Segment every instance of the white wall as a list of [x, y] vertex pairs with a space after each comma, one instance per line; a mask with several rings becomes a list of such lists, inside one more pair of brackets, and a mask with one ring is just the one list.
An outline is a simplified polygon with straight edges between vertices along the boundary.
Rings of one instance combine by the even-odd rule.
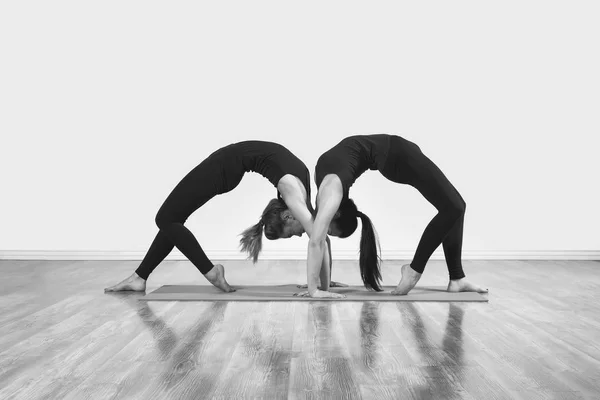
[[[44, 254], [103, 256], [143, 255], [156, 232], [153, 217], [167, 194], [185, 173], [219, 147], [245, 139], [273, 140], [284, 144], [306, 162], [312, 172], [318, 156], [347, 135], [394, 132], [416, 142], [440, 166], [468, 202], [464, 246], [465, 256], [513, 254], [600, 254], [600, 203], [598, 147], [600, 130], [600, 4], [594, 1], [412, 2], [305, 1], [301, 2], [263, 1], [178, 2], [118, 1], [87, 2], [57, 0], [0, 2], [0, 205], [0, 257]], [[434, 210], [414, 189], [389, 182], [375, 172], [368, 172], [353, 186], [352, 195], [361, 210], [371, 216], [379, 233], [384, 257], [411, 255]], [[256, 221], [266, 203], [276, 192], [267, 180], [250, 173], [234, 192], [220, 196], [193, 215], [188, 224], [210, 256], [237, 255], [237, 234]], [[305, 255], [307, 239], [294, 239], [265, 243], [266, 256]], [[334, 256], [356, 255], [358, 237], [334, 241]]]

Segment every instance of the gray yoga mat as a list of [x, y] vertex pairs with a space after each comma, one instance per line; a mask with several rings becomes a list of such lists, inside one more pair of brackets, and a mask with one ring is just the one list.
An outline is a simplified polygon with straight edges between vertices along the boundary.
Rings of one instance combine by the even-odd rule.
[[297, 288], [294, 284], [281, 285], [256, 286], [242, 285], [235, 285], [236, 292], [225, 293], [213, 286], [203, 285], [166, 285], [138, 299], [142, 301], [423, 301], [446, 302], [488, 302], [487, 296], [475, 292], [452, 293], [447, 292], [445, 286], [423, 287], [416, 286], [408, 295], [400, 296], [390, 295], [395, 286], [383, 286], [384, 292], [377, 292], [369, 291], [362, 286], [351, 286], [343, 288], [330, 288], [332, 292], [344, 294], [348, 297], [341, 299], [327, 299], [293, 296], [294, 293], [306, 290]]

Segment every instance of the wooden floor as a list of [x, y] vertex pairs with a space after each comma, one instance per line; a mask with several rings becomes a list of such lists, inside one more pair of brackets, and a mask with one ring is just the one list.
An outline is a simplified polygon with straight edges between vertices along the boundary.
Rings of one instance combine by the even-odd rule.
[[[0, 261], [0, 399], [236, 399], [253, 398], [276, 399], [530, 399], [600, 399], [600, 261], [469, 261], [464, 263], [468, 277], [490, 289], [489, 303], [269, 302], [138, 302], [139, 294], [124, 295], [104, 294], [102, 289], [128, 276], [136, 267], [138, 262], [92, 261]], [[303, 261], [249, 263], [236, 261], [224, 263], [230, 284], [301, 283], [306, 279]], [[147, 283], [150, 291], [164, 284], [204, 284], [208, 282], [187, 262], [164, 262]], [[361, 284], [356, 262], [334, 260], [333, 279], [350, 284]], [[443, 261], [430, 261], [420, 285], [446, 285], [446, 271]], [[400, 277], [400, 261], [383, 264], [384, 284], [395, 285]]]

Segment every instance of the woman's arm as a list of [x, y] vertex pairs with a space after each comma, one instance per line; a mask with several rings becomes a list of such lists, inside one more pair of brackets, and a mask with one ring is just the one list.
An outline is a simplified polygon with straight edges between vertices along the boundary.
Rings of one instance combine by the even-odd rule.
[[[279, 181], [278, 188], [282, 198], [295, 219], [299, 221], [310, 239], [312, 232], [314, 221], [313, 219], [312, 206], [307, 199], [307, 194], [305, 189], [296, 177], [290, 176], [286, 176]], [[331, 254], [330, 248], [328, 254], [324, 254], [323, 263], [321, 267], [321, 289], [327, 291], [329, 286], [323, 284], [325, 276], [322, 274], [327, 270], [327, 281], [330, 282]], [[327, 242], [329, 245], [329, 238], [327, 237]]]
[[[311, 250], [311, 242], [315, 233], [315, 225], [317, 221], [312, 215], [307, 207], [306, 192], [300, 182], [294, 176], [293, 179], [286, 179], [282, 178], [278, 184], [278, 188], [284, 201], [292, 214], [301, 224], [309, 237], [308, 264], [308, 286], [310, 295], [314, 297], [319, 285], [319, 278], [321, 278], [321, 284], [322, 292], [327, 291], [330, 283], [331, 253], [329, 247], [329, 239], [327, 236], [329, 225], [338, 208], [341, 201], [342, 187], [338, 177], [334, 175], [329, 175], [323, 182], [322, 187], [332, 186], [325, 181], [333, 181], [334, 192], [339, 192], [339, 199], [336, 205], [331, 206], [333, 212], [328, 220], [323, 218], [323, 213], [320, 212], [322, 225], [319, 240], [321, 249], [317, 252]], [[345, 297], [342, 295], [331, 293], [325, 295], [321, 292], [319, 297]], [[319, 207], [324, 207], [325, 203], [319, 201]], [[328, 248], [327, 252], [323, 251], [325, 246]], [[311, 262], [311, 255], [315, 259]], [[313, 291], [310, 291], [312, 286]]]
[[[278, 184], [278, 188], [282, 198], [295, 219], [300, 222], [304, 230], [310, 238], [312, 234], [314, 222], [312, 213], [309, 209], [310, 203], [307, 199], [306, 190], [296, 177], [289, 175], [283, 177]], [[320, 269], [321, 273], [321, 288], [326, 291], [328, 290], [330, 278], [330, 260], [328, 254], [324, 254], [322, 264]], [[327, 277], [324, 275], [326, 271]]]
[[320, 289], [324, 291], [328, 291], [331, 283], [331, 261], [332, 263], [331, 252], [330, 241], [329, 237], [326, 237], [327, 252], [324, 252], [323, 259], [320, 272], [320, 279], [321, 285]]
[[[331, 280], [332, 272], [332, 256], [331, 243], [328, 235], [326, 239], [327, 247], [327, 251], [324, 255], [324, 259], [321, 267], [320, 276], [320, 280], [321, 284], [319, 288], [320, 290], [327, 291], [333, 287], [348, 287], [349, 285]], [[329, 286], [323, 286], [322, 282], [326, 279], [329, 279]], [[297, 285], [298, 288], [307, 288], [308, 286], [306, 283], [301, 285]], [[329, 271], [327, 278], [324, 277], [325, 271]]]
[[329, 287], [348, 287], [349, 285], [331, 280], [332, 272], [332, 257], [331, 242], [329, 236], [326, 237], [327, 249], [327, 255], [324, 257], [327, 258], [329, 263], [328, 262], [329, 278]]
[[330, 257], [326, 251], [328, 246], [326, 241], [328, 229], [331, 222], [340, 205], [343, 196], [341, 180], [335, 175], [327, 175], [321, 184], [317, 198], [317, 207], [318, 211], [315, 218], [308, 246], [307, 269], [307, 276], [308, 292], [311, 297], [320, 297], [325, 294], [317, 289], [320, 272], [320, 268], [325, 256]]
[[310, 199], [307, 200], [306, 190], [300, 182], [295, 176], [285, 175], [279, 182], [277, 187], [283, 200], [294, 217], [295, 219], [299, 221], [309, 237], [311, 236], [313, 225], [313, 217], [306, 203], [310, 204]]

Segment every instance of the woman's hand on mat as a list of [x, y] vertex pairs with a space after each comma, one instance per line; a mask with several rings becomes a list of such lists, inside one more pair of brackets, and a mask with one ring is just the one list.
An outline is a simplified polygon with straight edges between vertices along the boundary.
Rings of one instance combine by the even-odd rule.
[[330, 292], [328, 291], [316, 290], [312, 297], [308, 291], [294, 293], [294, 296], [301, 297], [323, 298], [345, 298], [346, 296], [342, 294]]
[[348, 287], [349, 285], [343, 283], [331, 281], [330, 283], [330, 287]]
[[[349, 285], [343, 283], [331, 281], [329, 287], [348, 287]], [[304, 289], [308, 287], [307, 283], [302, 285], [297, 285], [298, 288], [300, 288]]]

